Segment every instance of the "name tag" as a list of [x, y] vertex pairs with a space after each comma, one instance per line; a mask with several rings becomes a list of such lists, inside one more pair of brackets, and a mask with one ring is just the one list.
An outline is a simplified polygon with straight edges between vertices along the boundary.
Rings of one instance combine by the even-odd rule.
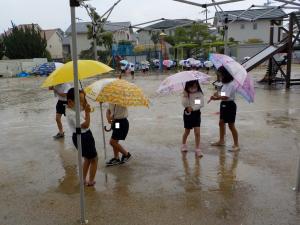
[[201, 100], [199, 99], [195, 99], [195, 105], [200, 105], [201, 104]]
[[116, 122], [118, 123], [115, 123], [115, 128], [118, 129], [120, 128], [120, 123]]

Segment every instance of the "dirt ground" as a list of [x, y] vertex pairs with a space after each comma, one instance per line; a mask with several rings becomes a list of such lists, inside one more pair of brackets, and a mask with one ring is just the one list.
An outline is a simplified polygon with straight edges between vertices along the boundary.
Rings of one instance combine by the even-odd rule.
[[[189, 151], [185, 160], [179, 150], [183, 131], [182, 108], [179, 94], [164, 96], [157, 95], [155, 91], [166, 75], [137, 75], [134, 82], [142, 88], [151, 101], [150, 108], [129, 108], [130, 129], [127, 140], [122, 143], [132, 154], [133, 158], [128, 164], [105, 169], [103, 146], [100, 127], [100, 113], [98, 104], [91, 102], [95, 110], [92, 114], [92, 122], [91, 129], [94, 135], [99, 156], [99, 164], [95, 188], [85, 188], [86, 206], [86, 214], [89, 224], [118, 225], [242, 225], [300, 225], [300, 196], [292, 190], [296, 182], [298, 162], [300, 155], [300, 86], [294, 86], [287, 92], [282, 83], [271, 86], [256, 84], [256, 99], [254, 104], [248, 104], [241, 97], [237, 99], [238, 111], [236, 125], [239, 132], [241, 150], [238, 154], [228, 152], [232, 142], [230, 133], [228, 129], [226, 146], [221, 148], [211, 147], [210, 143], [218, 138], [218, 103], [211, 103], [202, 109], [201, 146], [205, 156], [200, 160], [196, 160], [194, 154], [194, 136], [189, 136]], [[0, 225], [62, 225], [79, 224], [79, 182], [77, 172], [77, 152], [72, 145], [71, 134], [63, 117], [63, 122], [66, 132], [65, 140], [55, 141], [52, 137], [57, 131], [55, 120], [55, 108], [56, 100], [52, 92], [39, 88], [45, 78], [37, 77], [28, 78], [0, 78], [0, 111], [1, 115], [0, 144]], [[263, 76], [265, 69], [257, 69], [252, 72], [254, 79], [259, 81]], [[206, 100], [213, 91], [212, 85], [203, 85]], [[300, 71], [300, 67], [293, 67], [295, 77]], [[108, 146], [108, 157], [112, 157], [112, 148]], [[88, 84], [96, 79], [91, 79], [83, 83]], [[111, 133], [106, 133], [108, 141]]]

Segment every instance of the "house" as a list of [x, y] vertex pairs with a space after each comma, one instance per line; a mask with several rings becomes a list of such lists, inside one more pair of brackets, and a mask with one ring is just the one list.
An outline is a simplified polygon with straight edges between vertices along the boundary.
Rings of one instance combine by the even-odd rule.
[[137, 34], [138, 44], [141, 45], [153, 45], [153, 41], [151, 39], [153, 33], [159, 33], [163, 32], [168, 35], [171, 36], [175, 34], [175, 32], [176, 28], [180, 27], [184, 27], [191, 26], [191, 24], [195, 23], [196, 21], [191, 20], [187, 19], [180, 19], [168, 20], [168, 19], [162, 21], [143, 28], [137, 30], [138, 36]]
[[[132, 38], [133, 31], [131, 27], [131, 23], [129, 22], [113, 22], [107, 21], [104, 25], [103, 29], [108, 32], [112, 32], [113, 34], [113, 43], [117, 43], [121, 41], [134, 41], [133, 36]], [[87, 26], [93, 24], [90, 22], [78, 22], [77, 24], [76, 22], [77, 42], [77, 49], [78, 55], [79, 55], [81, 51], [88, 50], [91, 46], [91, 44], [92, 40], [88, 39], [88, 30]], [[70, 47], [71, 50], [71, 42], [72, 44], [71, 35], [71, 25], [65, 32], [67, 39], [69, 39]], [[100, 50], [104, 50], [106, 49], [102, 46], [98, 46], [99, 51]], [[67, 48], [65, 45], [65, 49]], [[66, 40], [65, 43], [67, 42]]]
[[[255, 9], [246, 11], [242, 10], [229, 11], [219, 12], [216, 13], [214, 19], [214, 25], [220, 29], [222, 25], [222, 23], [227, 14], [228, 20], [228, 38], [234, 38], [235, 41], [239, 41], [241, 43], [246, 43], [252, 40], [262, 41], [260, 43], [269, 43], [270, 37], [270, 31], [271, 21], [274, 20], [278, 21], [279, 24], [283, 25], [283, 18], [287, 15], [282, 9], [276, 8], [272, 9], [268, 8], [266, 9]], [[274, 43], [278, 43], [278, 38], [281, 34], [276, 27], [274, 30]]]
[[45, 38], [47, 42], [47, 49], [51, 55], [52, 59], [55, 60], [62, 60], [63, 58], [63, 31], [60, 29], [50, 29], [48, 30], [42, 30], [41, 33], [42, 37], [46, 37]]

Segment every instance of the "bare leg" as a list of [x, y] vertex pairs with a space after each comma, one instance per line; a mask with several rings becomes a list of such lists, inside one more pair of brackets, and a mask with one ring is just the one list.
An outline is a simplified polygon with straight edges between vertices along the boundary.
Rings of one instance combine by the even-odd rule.
[[61, 135], [63, 132], [63, 128], [61, 120], [62, 115], [57, 113], [56, 114], [56, 121], [59, 132]]
[[225, 142], [225, 124], [223, 120], [220, 120], [219, 123], [219, 136], [220, 134], [219, 138], [219, 142], [220, 144], [224, 144]]
[[89, 183], [92, 184], [94, 182], [96, 173], [97, 171], [98, 158], [97, 157], [95, 158], [88, 161], [90, 161], [89, 176]]
[[113, 148], [114, 154], [114, 158], [119, 159], [119, 150], [117, 146], [118, 142], [117, 140], [111, 139], [110, 140], [110, 144]]
[[116, 151], [118, 155], [119, 152], [124, 155], [127, 156], [128, 152], [129, 151], [127, 151], [120, 145], [118, 140], [111, 139], [111, 143], [114, 149], [114, 151]]
[[235, 148], [236, 147], [240, 146], [239, 145], [238, 138], [238, 134], [237, 130], [235, 126], [235, 123], [229, 123], [229, 128], [231, 131], [233, 138]]
[[90, 161], [88, 159], [84, 158], [83, 165], [83, 177], [85, 183], [86, 181], [86, 179], [90, 164]]
[[194, 130], [195, 139], [195, 143], [196, 149], [199, 149], [200, 147], [200, 127], [195, 127]]
[[190, 129], [185, 129], [182, 139], [182, 144], [186, 144], [188, 136], [190, 133]]

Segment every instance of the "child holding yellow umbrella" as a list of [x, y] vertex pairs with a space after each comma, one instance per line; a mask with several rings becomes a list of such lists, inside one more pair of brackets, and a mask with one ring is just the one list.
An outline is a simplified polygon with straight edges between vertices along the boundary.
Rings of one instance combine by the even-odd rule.
[[[107, 166], [111, 166], [120, 164], [126, 162], [131, 158], [131, 154], [121, 145], [119, 143], [120, 140], [125, 140], [127, 136], [129, 130], [128, 113], [127, 106], [149, 106], [149, 101], [144, 95], [142, 90], [134, 84], [122, 79], [102, 79], [95, 82], [86, 88], [85, 90], [87, 97], [88, 97], [100, 103], [102, 124], [103, 139], [105, 154], [106, 155], [105, 139], [103, 118], [102, 111], [102, 103], [109, 103], [109, 107], [106, 113], [106, 117], [109, 123], [111, 124], [113, 132], [110, 141], [110, 145], [113, 147], [114, 157], [106, 163]], [[121, 160], [119, 157], [120, 152], [122, 155]]]

